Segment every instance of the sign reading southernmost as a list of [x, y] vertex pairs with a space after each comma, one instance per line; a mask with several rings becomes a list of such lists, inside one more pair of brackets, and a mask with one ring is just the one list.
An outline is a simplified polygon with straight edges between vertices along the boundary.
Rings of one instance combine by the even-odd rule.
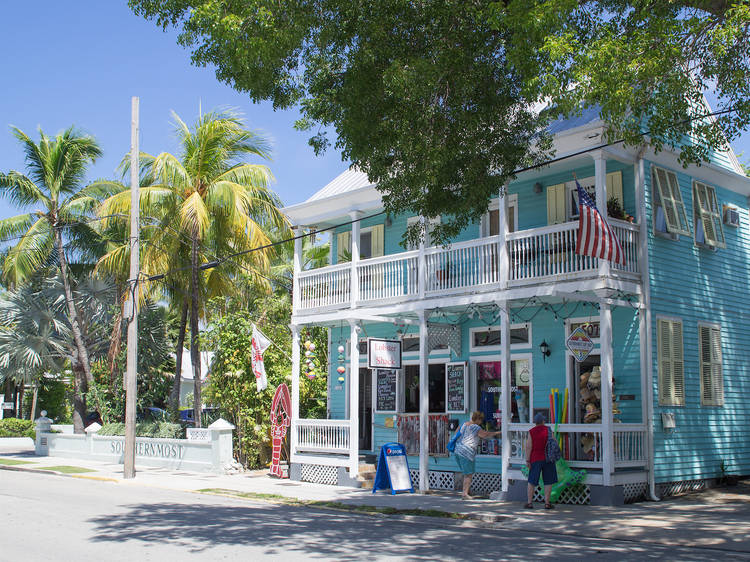
[[402, 353], [401, 340], [389, 340], [373, 338], [368, 338], [368, 367], [372, 369], [401, 369]]

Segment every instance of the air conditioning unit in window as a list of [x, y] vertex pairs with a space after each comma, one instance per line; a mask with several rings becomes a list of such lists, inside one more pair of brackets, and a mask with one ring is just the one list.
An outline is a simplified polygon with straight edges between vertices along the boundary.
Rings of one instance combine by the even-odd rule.
[[740, 223], [740, 218], [738, 209], [733, 207], [728, 207], [724, 206], [724, 224], [730, 226], [735, 227], [739, 227]]

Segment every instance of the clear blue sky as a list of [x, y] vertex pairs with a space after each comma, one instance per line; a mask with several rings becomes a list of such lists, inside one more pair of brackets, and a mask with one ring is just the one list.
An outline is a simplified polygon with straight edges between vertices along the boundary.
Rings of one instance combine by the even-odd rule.
[[[170, 110], [174, 110], [189, 124], [196, 119], [200, 102], [204, 110], [225, 106], [238, 107], [245, 115], [250, 128], [261, 131], [273, 141], [274, 155], [270, 165], [277, 181], [274, 187], [286, 204], [301, 202], [348, 167], [334, 149], [317, 158], [307, 143], [308, 134], [294, 131], [292, 124], [298, 116], [296, 111], [274, 112], [269, 104], [255, 105], [245, 96], [218, 82], [211, 68], [195, 68], [189, 62], [189, 52], [177, 45], [175, 31], [163, 32], [152, 23], [133, 16], [125, 0], [27, 1], [23, 2], [5, 2], [2, 10], [3, 44], [0, 56], [3, 84], [0, 96], [0, 170], [24, 169], [22, 152], [7, 128], [12, 124], [31, 134], [40, 126], [50, 135], [73, 124], [96, 136], [105, 153], [91, 170], [90, 179], [114, 176], [117, 165], [130, 148], [130, 100], [132, 95], [140, 96], [141, 149], [147, 152], [176, 151]], [[750, 134], [746, 134], [733, 146], [738, 153], [745, 151], [744, 161], [750, 160]], [[16, 213], [7, 202], [0, 200], [0, 218]]]
[[[212, 69], [192, 67], [188, 51], [177, 45], [175, 32], [163, 32], [153, 23], [137, 17], [128, 9], [126, 0], [27, 1], [21, 2], [4, 2], [2, 9], [2, 43], [0, 62], [3, 84], [0, 90], [0, 170], [25, 169], [20, 145], [10, 132], [9, 125], [17, 126], [36, 139], [39, 125], [48, 134], [54, 134], [73, 124], [96, 137], [105, 153], [91, 170], [89, 179], [115, 176], [115, 170], [129, 149], [131, 96], [140, 97], [141, 150], [151, 153], [178, 151], [173, 132], [171, 109], [190, 125], [197, 117], [200, 102], [204, 111], [219, 107], [236, 107], [244, 114], [249, 128], [263, 132], [273, 142], [273, 161], [269, 164], [278, 182], [273, 186], [286, 205], [303, 201], [348, 167], [338, 152], [331, 150], [319, 158], [307, 144], [308, 134], [295, 131], [292, 126], [298, 115], [297, 111], [274, 112], [270, 104], [253, 104], [249, 98], [218, 82]], [[5, 200], [0, 199], [0, 218], [16, 213]]]

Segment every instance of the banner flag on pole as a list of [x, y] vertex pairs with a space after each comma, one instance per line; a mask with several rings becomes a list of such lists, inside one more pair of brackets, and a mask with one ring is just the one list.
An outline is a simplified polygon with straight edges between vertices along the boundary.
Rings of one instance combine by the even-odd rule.
[[577, 189], [579, 206], [579, 224], [576, 248], [576, 254], [606, 259], [622, 265], [626, 265], [624, 253], [620, 244], [610, 226], [598, 210], [590, 196], [580, 185], [578, 179], [574, 177]]
[[264, 364], [263, 353], [272, 343], [254, 324], [251, 342], [252, 352], [252, 370], [255, 375], [257, 391], [259, 392], [267, 388], [267, 378]]

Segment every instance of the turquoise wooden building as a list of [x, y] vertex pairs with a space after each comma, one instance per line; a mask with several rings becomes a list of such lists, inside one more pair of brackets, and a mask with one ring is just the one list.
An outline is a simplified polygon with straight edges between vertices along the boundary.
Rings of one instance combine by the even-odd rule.
[[[586, 471], [586, 483], [561, 496], [565, 502], [609, 504], [668, 494], [687, 486], [702, 486], [725, 474], [750, 474], [750, 438], [746, 429], [750, 407], [750, 367], [743, 354], [750, 345], [748, 285], [750, 269], [749, 183], [730, 148], [715, 152], [710, 163], [682, 168], [675, 153], [601, 146], [605, 126], [592, 111], [577, 120], [552, 123], [558, 156], [572, 155], [545, 168], [523, 173], [491, 202], [487, 215], [446, 247], [431, 245], [427, 219], [384, 215], [379, 193], [364, 174], [350, 168], [309, 199], [285, 210], [299, 232], [332, 227], [330, 266], [302, 271], [300, 242], [295, 251], [293, 334], [298, 343], [300, 327], [313, 324], [330, 328], [328, 420], [299, 419], [299, 376], [293, 376], [292, 477], [316, 482], [349, 483], [358, 475], [361, 454], [376, 453], [384, 442], [399, 441], [407, 447], [412, 478], [420, 490], [456, 487], [459, 469], [445, 449], [452, 422], [466, 420], [473, 410], [484, 411], [487, 429], [500, 429], [503, 439], [482, 442], [473, 492], [512, 498], [524, 493], [523, 446], [534, 412], [550, 413], [550, 392], [569, 397], [565, 409], [558, 405], [557, 420], [568, 465]], [[573, 172], [605, 212], [626, 254], [626, 265], [575, 255], [578, 205]], [[401, 340], [404, 362], [399, 370], [368, 369], [367, 339]], [[595, 344], [583, 362], [576, 359], [565, 342], [579, 328]], [[421, 221], [427, 233], [421, 246], [404, 249], [399, 242], [411, 221]], [[296, 345], [293, 360], [297, 375], [303, 365]]]

